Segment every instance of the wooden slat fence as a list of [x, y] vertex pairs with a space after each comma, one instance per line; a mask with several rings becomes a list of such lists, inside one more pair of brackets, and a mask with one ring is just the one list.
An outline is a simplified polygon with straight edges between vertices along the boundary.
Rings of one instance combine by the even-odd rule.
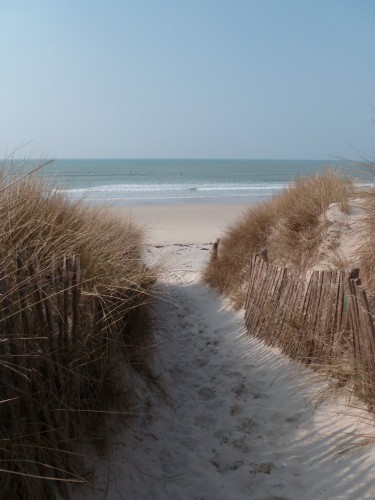
[[254, 255], [251, 260], [249, 275], [249, 283], [245, 307], [245, 320], [248, 332], [264, 340], [267, 344], [280, 347], [285, 353], [306, 363], [327, 368], [338, 377], [351, 377], [357, 392], [372, 405], [375, 397], [375, 334], [373, 316], [370, 311], [366, 293], [358, 277], [358, 270], [346, 271], [332, 271], [324, 270], [300, 271], [293, 269], [277, 267]]
[[0, 273], [0, 437], [2, 445], [0, 450], [2, 490], [6, 496], [11, 490], [18, 499], [29, 489], [28, 498], [54, 498], [54, 478], [63, 496], [69, 496], [65, 481], [77, 481], [75, 474], [74, 445], [81, 418], [88, 413], [103, 409], [95, 403], [101, 384], [105, 384], [110, 353], [119, 349], [121, 338], [127, 331], [127, 319], [123, 312], [135, 307], [140, 295], [139, 291], [112, 290], [107, 295], [85, 291], [85, 284], [79, 256], [67, 257], [47, 271], [39, 269], [37, 263], [23, 262], [19, 256], [16, 260], [16, 271], [11, 274]]

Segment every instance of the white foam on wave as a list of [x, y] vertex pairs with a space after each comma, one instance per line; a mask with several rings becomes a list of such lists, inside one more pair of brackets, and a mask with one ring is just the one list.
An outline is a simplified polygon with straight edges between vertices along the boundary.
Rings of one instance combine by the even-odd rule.
[[72, 189], [60, 190], [60, 192], [71, 193], [106, 193], [106, 194], [119, 192], [126, 193], [132, 193], [137, 192], [144, 193], [148, 192], [153, 193], [160, 193], [173, 191], [178, 192], [191, 191], [208, 192], [212, 191], [216, 192], [231, 191], [272, 191], [281, 189], [287, 185], [287, 183], [271, 184], [261, 183], [263, 184], [257, 184], [252, 184], [242, 185], [234, 184], [218, 184], [214, 185], [210, 184], [202, 185], [197, 186], [193, 184], [184, 184], [180, 185], [172, 184], [127, 184], [103, 185], [92, 187]]

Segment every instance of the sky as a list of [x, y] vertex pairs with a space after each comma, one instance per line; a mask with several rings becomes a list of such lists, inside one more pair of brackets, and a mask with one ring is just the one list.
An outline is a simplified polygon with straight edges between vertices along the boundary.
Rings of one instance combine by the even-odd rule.
[[64, 158], [208, 158], [325, 159], [334, 155], [354, 159], [362, 155], [373, 158], [375, 150], [375, 0], [44, 0], [2, 0], [0, 4], [0, 157], [13, 153], [17, 156]]

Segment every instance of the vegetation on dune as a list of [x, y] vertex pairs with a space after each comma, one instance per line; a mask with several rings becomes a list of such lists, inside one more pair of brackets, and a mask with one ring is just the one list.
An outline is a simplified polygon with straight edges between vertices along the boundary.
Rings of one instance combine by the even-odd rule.
[[212, 260], [204, 271], [204, 281], [230, 296], [238, 306], [243, 305], [244, 295], [242, 287], [246, 278], [246, 272], [251, 255], [266, 250], [269, 260], [297, 267], [306, 267], [311, 261], [314, 252], [320, 244], [323, 230], [325, 226], [322, 216], [330, 204], [336, 202], [341, 203], [342, 210], [346, 211], [348, 200], [354, 189], [352, 181], [335, 171], [328, 170], [315, 176], [297, 178], [290, 186], [277, 194], [269, 201], [249, 207], [246, 213], [228, 229], [221, 242], [217, 258]]
[[[230, 297], [238, 307], [245, 305], [245, 320], [249, 333], [263, 339], [267, 344], [279, 347], [288, 355], [326, 373], [333, 387], [345, 390], [350, 398], [354, 395], [365, 403], [368, 409], [374, 413], [375, 357], [373, 312], [375, 301], [375, 189], [356, 188], [353, 182], [336, 172], [327, 171], [314, 176], [296, 179], [290, 186], [265, 203], [253, 206], [228, 230], [219, 247], [215, 244], [210, 262], [204, 272], [204, 281]], [[340, 249], [335, 260], [327, 260], [327, 250], [336, 244], [342, 245], [343, 255], [340, 261]], [[350, 213], [354, 216], [349, 220], [344, 216]], [[334, 232], [336, 243], [329, 238]]]
[[[371, 302], [374, 307], [375, 303], [375, 187], [368, 187], [363, 190], [363, 205], [365, 213], [364, 222], [362, 225], [361, 243], [359, 253], [359, 259], [361, 263], [361, 277], [370, 291], [371, 297]], [[364, 173], [363, 177], [366, 182], [368, 179], [373, 180], [375, 176], [375, 162], [370, 160], [363, 160], [365, 161], [357, 164]]]
[[152, 340], [149, 310], [156, 270], [147, 268], [142, 260], [143, 234], [133, 222], [120, 219], [106, 210], [90, 207], [80, 202], [72, 204], [60, 194], [50, 189], [34, 176], [26, 176], [13, 183], [2, 173], [0, 188], [0, 373], [1, 377], [0, 434], [0, 498], [51, 499], [57, 491], [64, 496], [69, 496], [67, 482], [83, 482], [81, 461], [76, 453], [77, 442], [102, 443], [106, 432], [106, 416], [120, 413], [133, 414], [135, 394], [134, 379], [138, 373], [152, 380]]

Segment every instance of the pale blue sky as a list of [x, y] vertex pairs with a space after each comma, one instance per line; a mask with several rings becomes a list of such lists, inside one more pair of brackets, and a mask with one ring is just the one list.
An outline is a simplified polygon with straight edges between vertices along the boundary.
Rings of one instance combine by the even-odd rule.
[[330, 154], [354, 158], [358, 149], [369, 155], [375, 154], [375, 0], [32, 0], [2, 0], [0, 10], [0, 156], [31, 140], [22, 150], [22, 155], [80, 158], [293, 158], [326, 159]]

